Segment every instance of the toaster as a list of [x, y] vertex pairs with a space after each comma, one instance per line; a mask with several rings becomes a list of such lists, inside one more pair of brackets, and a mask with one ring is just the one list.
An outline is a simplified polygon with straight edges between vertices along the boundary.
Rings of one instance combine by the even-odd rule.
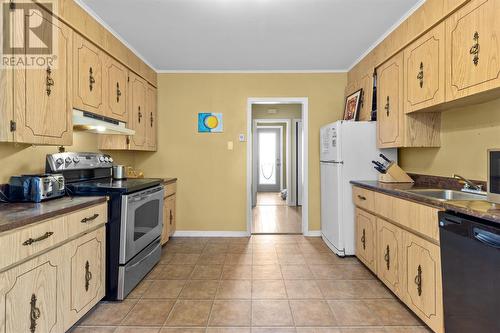
[[13, 202], [39, 202], [50, 199], [64, 196], [65, 192], [65, 184], [63, 174], [42, 174], [40, 175], [33, 175], [11, 176], [9, 183], [9, 200]]

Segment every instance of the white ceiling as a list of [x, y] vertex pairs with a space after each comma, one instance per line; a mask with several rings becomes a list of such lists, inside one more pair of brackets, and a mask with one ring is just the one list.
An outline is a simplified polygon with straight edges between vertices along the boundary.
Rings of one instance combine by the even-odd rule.
[[420, 0], [140, 0], [77, 0], [81, 5], [100, 19], [157, 71], [341, 71], [347, 69], [397, 23], [424, 1]]

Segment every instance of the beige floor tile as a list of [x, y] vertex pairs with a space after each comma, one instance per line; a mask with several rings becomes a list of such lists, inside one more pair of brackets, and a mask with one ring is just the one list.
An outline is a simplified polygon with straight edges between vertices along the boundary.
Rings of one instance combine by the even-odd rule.
[[162, 253], [159, 264], [163, 265], [171, 263], [172, 260], [175, 254], [176, 253], [171, 251], [165, 250], [163, 250]]
[[223, 266], [221, 265], [196, 265], [191, 276], [191, 279], [212, 279], [219, 280], [222, 274], [222, 270]]
[[209, 326], [228, 326], [232, 327], [243, 326], [250, 326], [251, 320], [251, 301], [233, 300], [216, 300], [213, 305], [211, 315], [210, 314]]
[[143, 293], [143, 299], [174, 299], [178, 297], [183, 288], [186, 283], [186, 280], [152, 280], [150, 284], [148, 289]]
[[284, 279], [289, 279], [287, 280], [296, 279], [312, 279], [313, 277], [312, 273], [307, 265], [281, 265], [281, 271]]
[[302, 327], [298, 327], [297, 329], [297, 333], [341, 333], [341, 329], [339, 328], [316, 327], [306, 327], [308, 328]]
[[251, 332], [251, 328], [249, 327], [244, 328], [242, 327], [209, 327], [208, 329], [207, 327], [206, 333], [249, 333]]
[[293, 321], [288, 301], [280, 300], [256, 300], [252, 302], [252, 326], [263, 326], [267, 327], [276, 326], [293, 326]]
[[391, 298], [393, 297], [390, 291], [383, 286], [382, 283], [376, 280], [317, 280], [317, 283], [323, 295], [326, 299], [361, 299], [384, 298]]
[[123, 325], [134, 326], [159, 326], [163, 325], [169, 314], [175, 301], [173, 300], [148, 300], [140, 299], [135, 305], [125, 318], [122, 323]]
[[251, 332], [254, 333], [296, 333], [296, 329], [292, 327], [254, 327]]
[[326, 301], [314, 300], [291, 300], [290, 305], [292, 312], [293, 318], [296, 326], [335, 326], [336, 322], [334, 317]]
[[252, 280], [252, 299], [286, 299], [287, 297], [285, 286], [282, 280]]
[[319, 299], [323, 298], [322, 294], [315, 281], [313, 280], [285, 280], [286, 291], [289, 299]]
[[170, 264], [166, 265], [157, 265], [153, 270], [148, 276], [147, 279], [158, 280], [164, 280], [168, 279], [179, 280], [185, 280], [189, 278], [194, 268], [194, 265], [179, 265]]
[[295, 264], [299, 265], [300, 264], [306, 264], [306, 262], [302, 254], [287, 254], [289, 253], [285, 254], [278, 255], [278, 260], [281, 265]]
[[205, 247], [203, 251], [204, 254], [227, 254], [228, 248], [229, 248], [229, 244], [225, 242], [223, 243], [217, 243], [209, 242]]
[[252, 257], [253, 257], [251, 253], [245, 253], [243, 254], [228, 254], [226, 257], [225, 264], [228, 265], [252, 265]]
[[148, 280], [144, 279], [146, 280], [142, 280], [132, 291], [127, 297], [129, 299], [141, 298], [146, 291], [149, 287], [153, 281], [152, 280]]
[[227, 255], [224, 253], [203, 253], [200, 257], [198, 261], [198, 265], [222, 265], [225, 263], [226, 257]]
[[279, 265], [256, 265], [252, 266], [252, 279], [282, 279], [281, 269]]
[[255, 265], [275, 265], [279, 263], [278, 257], [277, 254], [273, 254], [270, 252], [266, 251], [262, 253], [254, 253], [253, 256], [253, 260], [252, 264]]
[[341, 333], [386, 333], [384, 327], [378, 326], [376, 327], [345, 327], [341, 328]]
[[223, 266], [222, 279], [239, 279], [237, 280], [246, 279], [251, 279], [252, 277], [252, 266], [250, 265], [227, 265]]
[[87, 314], [81, 322], [79, 326], [99, 326], [116, 325], [120, 324], [130, 311], [136, 303], [138, 301], [134, 299], [127, 299], [121, 302], [102, 302], [97, 305], [94, 309]]
[[175, 304], [166, 322], [166, 326], [206, 326], [208, 321], [209, 316], [212, 306], [213, 301], [193, 300], [178, 300]]
[[310, 265], [324, 265], [333, 264], [337, 263], [341, 259], [331, 252], [321, 252], [323, 253], [318, 253], [314, 255], [309, 255], [305, 256], [306, 263]]
[[362, 280], [375, 279], [375, 275], [371, 274], [369, 270], [360, 264], [344, 264], [342, 265], [308, 265], [311, 271], [316, 279], [331, 279], [354, 280], [360, 279]]
[[432, 333], [432, 331], [426, 327], [422, 326], [386, 326], [385, 329], [385, 333]]
[[252, 252], [252, 246], [248, 244], [229, 244], [227, 251], [228, 254], [251, 254]]
[[160, 331], [160, 333], [205, 333], [206, 329], [204, 327], [202, 328], [198, 328], [180, 327], [163, 327]]
[[179, 298], [184, 299], [212, 299], [215, 297], [219, 284], [219, 280], [191, 280], [187, 282], [179, 296]]
[[403, 326], [417, 325], [421, 325], [420, 320], [414, 315], [410, 311], [407, 307], [397, 300], [395, 299], [382, 299], [380, 300], [365, 300], [365, 302], [371, 311], [372, 311], [380, 318], [383, 325], [399, 325]]
[[197, 263], [201, 255], [197, 254], [193, 254], [177, 253], [175, 254], [174, 254], [170, 262], [170, 264], [183, 265], [193, 265]]
[[86, 327], [75, 327], [69, 330], [68, 333], [114, 333], [116, 329], [116, 327], [104, 327], [92, 326], [88, 326]]
[[142, 327], [125, 327], [121, 326], [123, 327], [118, 327], [114, 333], [159, 333], [159, 332], [161, 328], [159, 327], [154, 328]]
[[330, 300], [328, 303], [334, 315], [339, 326], [374, 326], [381, 325], [381, 320], [378, 315], [373, 312], [363, 300]]
[[216, 295], [216, 299], [251, 299], [251, 280], [221, 280], [219, 286], [219, 288]]

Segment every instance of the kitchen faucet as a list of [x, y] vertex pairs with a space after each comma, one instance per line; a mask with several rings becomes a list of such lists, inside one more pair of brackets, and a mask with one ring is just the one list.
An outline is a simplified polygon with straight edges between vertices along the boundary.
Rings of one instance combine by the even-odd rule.
[[457, 174], [453, 174], [453, 178], [462, 180], [464, 182], [464, 186], [462, 189], [462, 191], [475, 192], [482, 192], [482, 185], [475, 184], [475, 183]]

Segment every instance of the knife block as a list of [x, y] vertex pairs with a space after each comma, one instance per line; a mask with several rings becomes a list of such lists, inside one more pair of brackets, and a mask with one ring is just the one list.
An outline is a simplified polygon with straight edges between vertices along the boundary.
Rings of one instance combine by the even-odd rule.
[[379, 177], [379, 181], [385, 183], [414, 183], [414, 180], [402, 169], [396, 163], [392, 162], [387, 168], [387, 170], [385, 174], [380, 174]]

